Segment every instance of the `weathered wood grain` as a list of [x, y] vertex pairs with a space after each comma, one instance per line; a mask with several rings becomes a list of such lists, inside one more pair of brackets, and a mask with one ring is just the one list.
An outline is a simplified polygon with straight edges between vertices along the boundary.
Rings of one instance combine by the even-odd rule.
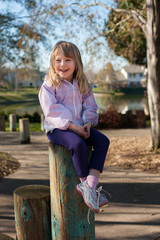
[[40, 185], [30, 185], [26, 186], [23, 186], [19, 188], [17, 188], [14, 192], [14, 206], [15, 218], [15, 222], [17, 237], [18, 240], [51, 240], [51, 226], [50, 221], [51, 223], [50, 210], [50, 189], [48, 186]]
[[91, 210], [90, 215], [90, 225], [87, 220], [88, 208], [82, 198], [77, 191], [75, 187], [79, 182], [79, 180], [76, 174], [73, 164], [71, 155], [69, 151], [65, 147], [51, 143], [50, 142], [49, 149], [50, 175], [51, 204], [51, 216], [52, 240], [95, 240], [95, 231], [94, 214]]

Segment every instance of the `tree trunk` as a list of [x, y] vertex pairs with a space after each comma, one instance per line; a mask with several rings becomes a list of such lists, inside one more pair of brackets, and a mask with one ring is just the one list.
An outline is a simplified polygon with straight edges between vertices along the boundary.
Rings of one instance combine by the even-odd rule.
[[151, 125], [151, 147], [154, 151], [155, 150], [160, 147], [160, 1], [158, 0], [146, 0], [147, 8], [147, 27], [146, 25], [147, 33], [147, 54], [148, 76], [148, 83], [147, 87], [148, 93], [148, 100], [150, 113]]

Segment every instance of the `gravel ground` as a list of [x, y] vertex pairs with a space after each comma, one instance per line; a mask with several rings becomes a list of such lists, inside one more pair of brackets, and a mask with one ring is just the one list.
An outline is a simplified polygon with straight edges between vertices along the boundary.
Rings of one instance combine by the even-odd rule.
[[150, 137], [148, 136], [137, 136], [133, 137], [129, 136], [131, 137], [112, 137], [110, 138], [111, 142], [107, 159], [106, 160], [106, 165], [111, 166], [116, 166], [121, 167], [125, 169], [137, 169], [150, 172], [156, 173], [160, 172], [160, 149], [156, 152], [150, 151], [149, 149]]

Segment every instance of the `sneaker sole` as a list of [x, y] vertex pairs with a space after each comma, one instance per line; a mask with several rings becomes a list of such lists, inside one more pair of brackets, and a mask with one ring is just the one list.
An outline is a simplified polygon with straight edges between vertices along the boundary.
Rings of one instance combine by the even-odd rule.
[[108, 206], [109, 202], [107, 201], [104, 202], [99, 205], [99, 207], [103, 207]]
[[109, 206], [109, 203], [99, 206], [100, 208], [104, 208]]
[[91, 205], [86, 201], [85, 200], [83, 197], [83, 193], [82, 195], [81, 190], [78, 189], [78, 186], [76, 186], [76, 189], [80, 195], [81, 195], [84, 200], [84, 201], [89, 208], [95, 213], [99, 213], [100, 212], [100, 208], [99, 210], [93, 209]]

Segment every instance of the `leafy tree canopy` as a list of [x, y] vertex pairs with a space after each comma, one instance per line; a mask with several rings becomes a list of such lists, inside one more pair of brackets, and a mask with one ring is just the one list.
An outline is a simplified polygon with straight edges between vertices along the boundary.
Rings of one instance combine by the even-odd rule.
[[[0, 10], [0, 58], [1, 68], [6, 67], [6, 63], [14, 63], [14, 66], [27, 65], [34, 65], [37, 54], [38, 47], [37, 43], [44, 40], [44, 36], [40, 33], [38, 29], [35, 25], [31, 25], [29, 20], [31, 20], [31, 13], [36, 6], [36, 1], [26, 0], [21, 1], [17, 0], [10, 1], [6, 0], [4, 1], [0, 0], [0, 4], [2, 2], [6, 4], [6, 9]], [[20, 8], [19, 12], [14, 10], [15, 4], [19, 4]], [[13, 8], [7, 8], [7, 4], [12, 4]]]
[[[107, 40], [110, 47], [116, 54], [127, 59], [129, 62], [139, 64], [145, 64], [146, 62], [146, 38], [142, 30], [138, 25], [134, 18], [133, 17], [128, 16], [124, 13], [118, 13], [114, 11], [111, 11], [109, 15], [109, 20], [106, 22], [104, 31], [104, 35], [106, 35]], [[117, 4], [117, 8], [134, 10], [138, 11], [142, 14], [144, 18], [146, 18], [145, 1], [131, 0], [116, 0]]]

